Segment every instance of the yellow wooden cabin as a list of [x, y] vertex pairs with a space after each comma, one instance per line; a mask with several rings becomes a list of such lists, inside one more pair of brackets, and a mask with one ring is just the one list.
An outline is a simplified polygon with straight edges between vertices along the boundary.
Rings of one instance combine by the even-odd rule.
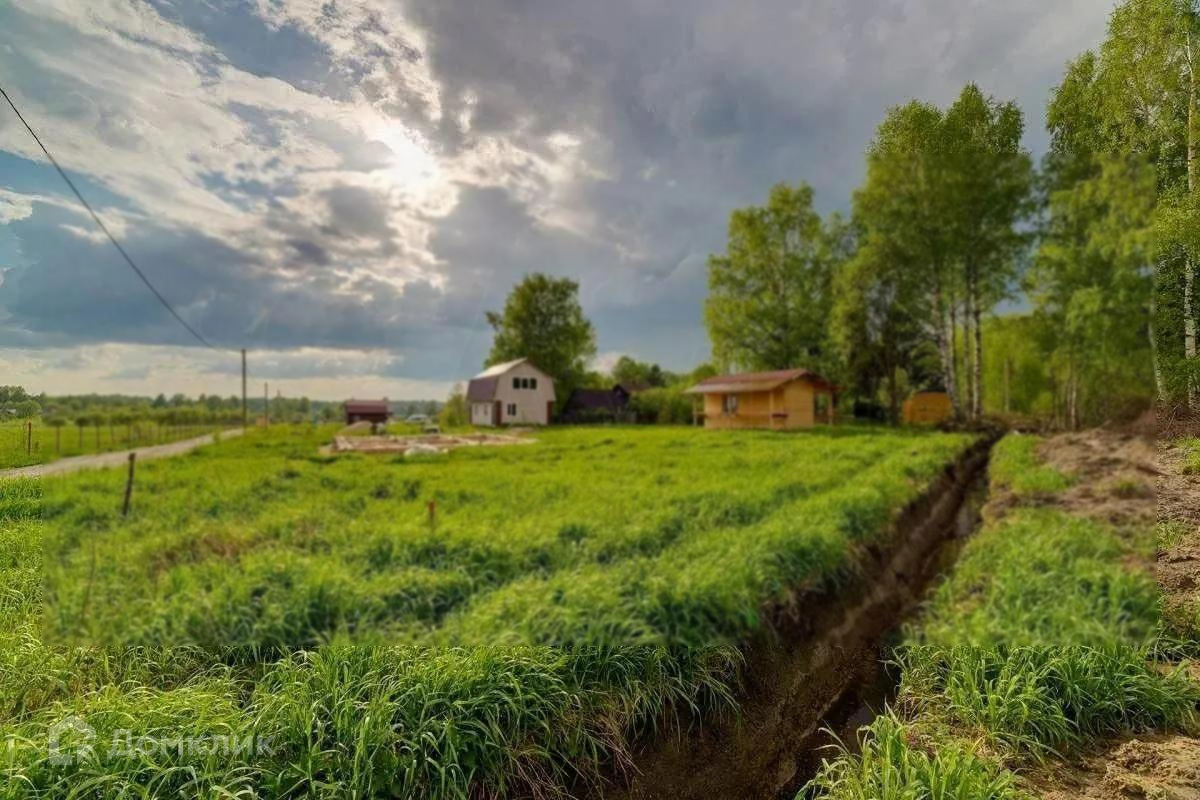
[[756, 428], [780, 430], [810, 428], [819, 423], [831, 424], [833, 420], [835, 387], [818, 375], [803, 369], [718, 376], [703, 381], [684, 392], [703, 399], [695, 413], [707, 429], [733, 429]]
[[904, 421], [909, 424], [935, 424], [951, 419], [953, 415], [953, 408], [951, 400], [947, 393], [940, 391], [926, 391], [915, 393], [904, 401], [902, 412]]

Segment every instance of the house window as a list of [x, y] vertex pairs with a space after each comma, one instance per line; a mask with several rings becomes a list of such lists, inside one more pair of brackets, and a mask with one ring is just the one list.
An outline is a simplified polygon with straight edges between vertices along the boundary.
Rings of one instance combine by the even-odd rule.
[[537, 389], [537, 378], [529, 378], [529, 388], [533, 390]]
[[723, 407], [724, 413], [731, 415], [736, 415], [738, 411], [738, 396], [733, 394], [723, 395]]
[[509, 403], [507, 407], [507, 415], [510, 417], [515, 417], [517, 414], [517, 405], [513, 403]]
[[513, 389], [521, 389], [521, 379], [518, 377], [513, 377], [512, 383]]

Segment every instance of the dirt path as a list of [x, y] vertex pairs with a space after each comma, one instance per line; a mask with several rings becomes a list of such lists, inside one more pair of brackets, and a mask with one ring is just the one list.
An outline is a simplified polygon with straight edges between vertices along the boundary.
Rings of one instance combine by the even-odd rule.
[[[0, 471], [0, 479], [25, 477], [34, 478], [58, 474], [64, 474], [87, 469], [97, 469], [119, 466], [126, 463], [131, 452], [136, 452], [139, 461], [158, 459], [183, 454], [214, 441], [214, 434], [207, 435], [165, 444], [127, 450], [90, 455], [70, 457], [48, 463]], [[221, 438], [226, 439], [242, 435], [241, 429], [231, 429], [221, 433]]]
[[[1092, 431], [1049, 438], [1040, 451], [1047, 462], [1076, 476], [1076, 485], [1057, 501], [1068, 511], [1115, 524], [1145, 526], [1160, 522], [1156, 575], [1164, 597], [1164, 612], [1169, 616], [1172, 608], [1195, 607], [1200, 601], [1200, 477], [1182, 474], [1183, 451], [1168, 441], [1155, 448], [1146, 440], [1105, 431]], [[1119, 800], [1123, 798], [1157, 798], [1163, 800], [1200, 800], [1200, 740], [1181, 732], [1159, 732], [1111, 740], [1074, 758], [1050, 763], [1026, 775], [1029, 786], [1043, 800]], [[1200, 678], [1200, 667], [1191, 671]], [[1157, 514], [1146, 515], [1147, 507]]]
[[1200, 800], [1200, 740], [1181, 735], [1170, 736], [1144, 735], [1125, 740], [1088, 755], [1073, 764], [1057, 765], [1053, 777], [1037, 788], [1043, 800], [1110, 800], [1124, 798], [1160, 798], [1164, 800]]
[[1169, 621], [1184, 634], [1198, 633], [1192, 626], [1200, 623], [1200, 476], [1183, 474], [1184, 453], [1178, 445], [1168, 441], [1160, 445], [1161, 473], [1158, 484], [1158, 509], [1161, 526], [1158, 559], [1158, 579], [1163, 591], [1164, 613]]

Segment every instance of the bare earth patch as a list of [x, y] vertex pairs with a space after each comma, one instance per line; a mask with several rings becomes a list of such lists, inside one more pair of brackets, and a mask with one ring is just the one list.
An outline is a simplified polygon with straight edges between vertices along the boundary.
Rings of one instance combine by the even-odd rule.
[[536, 440], [519, 435], [499, 434], [467, 434], [461, 435], [430, 434], [409, 436], [385, 436], [335, 437], [332, 452], [358, 452], [368, 454], [435, 453], [463, 447], [519, 445], [532, 443]]
[[1161, 524], [1157, 564], [1157, 577], [1163, 592], [1164, 614], [1168, 620], [1196, 620], [1200, 615], [1200, 476], [1183, 474], [1184, 453], [1181, 447], [1172, 441], [1160, 444], [1160, 460], [1163, 468], [1158, 483], [1158, 517]]
[[1049, 438], [1039, 448], [1038, 455], [1047, 464], [1072, 477], [1074, 482], [1070, 489], [1054, 499], [1065, 511], [1120, 526], [1153, 524], [1156, 514], [1155, 481], [1159, 474], [1158, 459], [1153, 441], [1145, 437], [1104, 429], [1096, 429], [1083, 432], [1057, 435]]
[[[1148, 438], [1112, 431], [1099, 430], [1051, 437], [1040, 448], [1039, 457], [1075, 479], [1071, 488], [1051, 501], [1071, 513], [1098, 519], [1122, 527], [1129, 525], [1152, 525], [1156, 521], [1176, 523], [1169, 541], [1160, 541], [1157, 556], [1157, 577], [1164, 594], [1164, 605], [1200, 602], [1200, 478], [1181, 474], [1183, 455], [1176, 446], [1153, 444]], [[1125, 797], [1152, 800], [1200, 800], [1200, 739], [1180, 734], [1146, 734], [1112, 741], [1084, 755], [1064, 761], [1055, 761], [1024, 775], [1025, 785], [1045, 800], [1120, 800]], [[1200, 665], [1192, 671], [1200, 679]]]
[[1176, 735], [1172, 736], [1143, 736], [1116, 742], [1071, 764], [1057, 764], [1043, 774], [1031, 776], [1031, 783], [1044, 800], [1107, 800], [1125, 798], [1145, 798], [1149, 800], [1200, 800], [1200, 739]]

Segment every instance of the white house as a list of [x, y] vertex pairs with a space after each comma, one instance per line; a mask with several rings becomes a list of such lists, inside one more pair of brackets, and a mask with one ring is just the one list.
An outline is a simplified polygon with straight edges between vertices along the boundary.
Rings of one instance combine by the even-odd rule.
[[493, 366], [471, 379], [468, 385], [467, 396], [472, 424], [478, 426], [493, 426], [515, 424], [548, 425], [550, 421], [555, 400], [555, 393], [552, 379], [525, 358]]

